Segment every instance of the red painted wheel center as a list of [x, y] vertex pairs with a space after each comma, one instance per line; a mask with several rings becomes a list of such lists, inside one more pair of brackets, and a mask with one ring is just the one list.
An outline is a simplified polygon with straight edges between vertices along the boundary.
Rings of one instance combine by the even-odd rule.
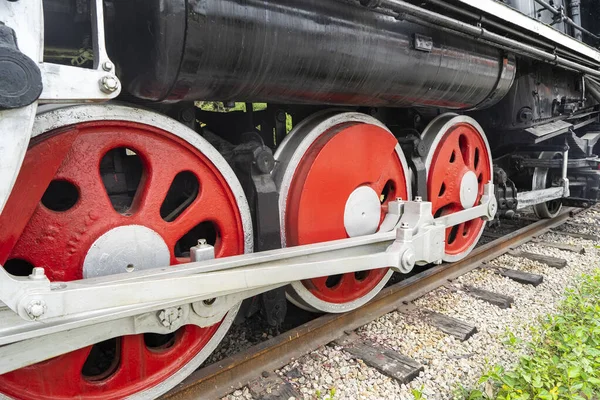
[[[355, 189], [363, 186], [373, 189], [381, 198], [381, 209], [379, 223], [381, 223], [386, 213], [387, 203], [397, 197], [407, 198], [405, 171], [396, 152], [397, 140], [388, 131], [375, 125], [356, 123], [350, 123], [332, 128], [323, 134], [312, 144], [303, 157], [292, 180], [288, 196], [286, 214], [286, 240], [288, 245], [300, 245], [327, 241], [349, 237], [344, 224], [344, 214], [347, 201]], [[389, 269], [385, 268], [312, 279], [303, 281], [303, 285], [315, 296], [321, 300], [332, 303], [346, 303], [360, 298], [371, 291], [384, 277]]]
[[[65, 281], [82, 279], [84, 261], [92, 244], [104, 234], [118, 227], [138, 225], [159, 235], [168, 248], [167, 260], [174, 264], [188, 260], [178, 247], [185, 236], [207, 223], [212, 226], [217, 257], [244, 253], [244, 237], [241, 218], [234, 195], [220, 172], [200, 151], [175, 135], [143, 124], [116, 121], [81, 124], [52, 132], [36, 138], [28, 151], [15, 187], [0, 220], [0, 262], [13, 273], [25, 266], [44, 267], [49, 279]], [[121, 337], [104, 343], [111, 348], [102, 352], [102, 345], [88, 347], [0, 376], [0, 392], [19, 398], [36, 399], [94, 398], [103, 399], [119, 399], [155, 386], [182, 368], [207, 344], [219, 327], [219, 323], [210, 327], [184, 326], [172, 335], [137, 335]], [[139, 157], [142, 172], [130, 206], [118, 208], [109, 194], [106, 174], [101, 175], [102, 161], [110, 150], [127, 147]], [[180, 208], [176, 217], [166, 217], [162, 209], [171, 187], [182, 173], [196, 178], [199, 188], [184, 209]], [[110, 184], [118, 186], [123, 176], [115, 169], [114, 176], [108, 175]], [[52, 200], [45, 200], [51, 188], [56, 189]]]
[[[480, 132], [472, 125], [465, 123], [458, 123], [446, 132], [438, 143], [431, 161], [428, 179], [428, 195], [432, 205], [432, 210], [435, 216], [447, 215], [464, 209], [464, 196], [469, 188], [465, 188], [469, 177], [473, 177], [473, 189], [477, 192], [472, 194], [473, 204], [469, 201], [469, 207], [478, 204], [483, 194], [484, 185], [491, 180], [490, 158], [485, 141]], [[469, 249], [479, 237], [484, 222], [479, 218], [446, 229], [446, 254], [453, 255], [461, 254]], [[463, 198], [461, 202], [461, 189], [463, 193]]]

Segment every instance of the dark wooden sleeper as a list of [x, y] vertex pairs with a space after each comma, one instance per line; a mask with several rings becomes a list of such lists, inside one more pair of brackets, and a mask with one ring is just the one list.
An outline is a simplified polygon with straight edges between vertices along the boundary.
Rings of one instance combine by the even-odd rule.
[[463, 290], [471, 296], [478, 299], [482, 300], [497, 306], [503, 309], [510, 308], [514, 301], [513, 297], [489, 291], [481, 289], [468, 285], [464, 285]]
[[530, 284], [534, 286], [537, 286], [543, 282], [543, 275], [534, 274], [522, 271], [510, 269], [504, 269], [502, 268], [497, 271], [502, 276], [507, 277], [519, 283], [524, 284]]
[[542, 241], [542, 240], [537, 239], [533, 241], [533, 242], [539, 245], [546, 247], [554, 248], [566, 251], [568, 251], [580, 254], [585, 254], [585, 248], [581, 246], [578, 246], [567, 244], [558, 243]]
[[416, 361], [408, 357], [391, 350], [378, 347], [362, 341], [356, 334], [352, 333], [350, 335], [346, 335], [334, 341], [335, 344], [342, 347], [345, 351], [357, 358], [362, 360], [368, 365], [376, 369], [382, 373], [395, 379], [400, 383], [407, 383], [417, 377], [424, 367]]
[[508, 254], [515, 257], [519, 257], [524, 258], [542, 263], [554, 268], [561, 269], [567, 266], [567, 261], [563, 259], [551, 256], [548, 256], [529, 252], [517, 250], [512, 250], [508, 252]]
[[425, 316], [425, 321], [432, 326], [436, 327], [443, 332], [456, 338], [459, 340], [464, 341], [468, 339], [477, 332], [477, 328], [460, 320], [435, 312], [426, 310], [422, 311]]
[[298, 399], [302, 398], [301, 394], [296, 391], [290, 383], [283, 380], [274, 373], [264, 373], [263, 376], [253, 381], [248, 384], [249, 389], [254, 399], [265, 400], [271, 400], [295, 398]]

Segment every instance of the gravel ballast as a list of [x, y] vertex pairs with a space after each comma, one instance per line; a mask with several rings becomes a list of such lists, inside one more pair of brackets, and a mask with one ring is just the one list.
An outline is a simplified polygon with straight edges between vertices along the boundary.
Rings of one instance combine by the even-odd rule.
[[[566, 259], [567, 267], [561, 270], [530, 260], [504, 255], [490, 262], [488, 268], [480, 268], [454, 280], [451, 284], [428, 294], [414, 302], [415, 309], [407, 312], [392, 312], [356, 330], [359, 336], [379, 346], [394, 350], [419, 362], [424, 366], [424, 371], [409, 384], [403, 385], [370, 367], [332, 343], [316, 350], [275, 372], [283, 379], [291, 383], [305, 399], [328, 398], [331, 393], [335, 399], [413, 399], [412, 390], [420, 390], [427, 399], [450, 399], [456, 395], [460, 387], [472, 388], [483, 373], [496, 363], [509, 368], [515, 364], [524, 350], [524, 345], [516, 349], [505, 344], [509, 331], [524, 342], [531, 340], [530, 326], [537, 325], [538, 318], [555, 312], [566, 288], [572, 286], [577, 276], [591, 272], [598, 267], [599, 243], [563, 235], [555, 231], [538, 237], [543, 241], [583, 246], [586, 251], [584, 255], [530, 243], [520, 246], [518, 250]], [[425, 323], [420, 310], [435, 311], [476, 326], [479, 331], [463, 343]], [[504, 310], [470, 296], [461, 289], [461, 285], [468, 285], [514, 297], [513, 307]], [[600, 236], [600, 212], [590, 209], [576, 216], [567, 227], [572, 232], [576, 223], [583, 225], [580, 232]], [[494, 267], [510, 268], [545, 276], [540, 286], [523, 285], [497, 274]], [[222, 399], [252, 399], [251, 393], [246, 387]]]

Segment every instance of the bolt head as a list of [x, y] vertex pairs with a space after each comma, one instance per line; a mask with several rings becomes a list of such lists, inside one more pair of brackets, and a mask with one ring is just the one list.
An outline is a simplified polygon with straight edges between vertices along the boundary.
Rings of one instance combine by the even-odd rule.
[[26, 306], [26, 311], [30, 318], [34, 319], [34, 320], [42, 316], [46, 312], [47, 308], [46, 303], [42, 300], [33, 300]]
[[29, 274], [29, 279], [36, 280], [44, 279], [45, 277], [45, 273], [44, 268], [39, 267], [35, 267], [32, 271], [30, 275]]
[[193, 108], [186, 108], [180, 112], [180, 118], [183, 122], [190, 123], [195, 120], [195, 112]]
[[409, 224], [405, 222], [402, 222], [401, 224], [401, 228], [403, 229], [407, 229], [409, 228]]
[[111, 93], [116, 91], [119, 87], [119, 82], [116, 77], [108, 75], [102, 78], [100, 82], [101, 89], [106, 93]]
[[180, 306], [176, 308], [169, 308], [161, 310], [158, 315], [159, 321], [163, 326], [169, 329], [173, 329], [177, 327], [181, 324], [181, 318], [183, 315], [183, 310]]
[[422, 197], [420, 196], [416, 196], [414, 199], [415, 202], [420, 202], [422, 201]]
[[112, 71], [114, 67], [114, 64], [112, 62], [108, 61], [107, 61], [102, 64], [102, 66], [103, 70], [109, 72], [107, 71]]
[[495, 201], [491, 201], [488, 206], [488, 213], [493, 217], [496, 213], [497, 209], [497, 205]]
[[396, 201], [399, 202], [403, 201], [401, 197], [396, 197]]
[[409, 272], [413, 267], [415, 263], [415, 255], [413, 251], [409, 249], [407, 249], [402, 255], [400, 268], [402, 272]]
[[254, 163], [258, 169], [261, 173], [266, 174], [270, 173], [274, 169], [275, 161], [273, 155], [270, 149], [265, 146], [261, 146], [263, 147], [258, 147], [253, 151]]

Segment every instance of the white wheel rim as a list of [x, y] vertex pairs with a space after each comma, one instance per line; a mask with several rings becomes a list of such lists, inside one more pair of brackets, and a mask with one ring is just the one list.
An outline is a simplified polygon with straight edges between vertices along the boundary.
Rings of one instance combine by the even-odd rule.
[[[40, 110], [35, 121], [31, 137], [36, 137], [52, 130], [70, 125], [95, 121], [104, 121], [115, 120], [142, 123], [159, 128], [184, 140], [197, 149], [216, 166], [230, 188], [235, 197], [238, 210], [241, 217], [244, 234], [244, 247], [245, 253], [251, 253], [253, 249], [253, 234], [250, 210], [243, 190], [233, 171], [226, 161], [214, 147], [197, 133], [183, 125], [165, 116], [141, 108], [110, 104], [101, 105], [87, 105], [60, 107], [48, 107]], [[179, 370], [158, 384], [128, 397], [132, 399], [143, 399], [156, 398], [170, 390], [200, 366], [216, 348], [226, 334], [233, 322], [241, 304], [237, 303], [226, 315], [213, 335], [200, 352]], [[11, 398], [0, 393], [0, 398]]]
[[[493, 173], [493, 166], [490, 147], [482, 128], [473, 118], [453, 113], [447, 113], [439, 116], [430, 122], [422, 133], [421, 138], [427, 150], [425, 157], [425, 164], [427, 179], [429, 179], [429, 174], [433, 157], [437, 148], [445, 133], [453, 126], [459, 123], [466, 123], [472, 125], [480, 134], [490, 156], [489, 163], [489, 168]], [[450, 262], [458, 261], [466, 257], [473, 249], [477, 244], [485, 228], [486, 224], [485, 221], [472, 244], [464, 251], [458, 254], [450, 254], [444, 253], [443, 261]]]
[[[273, 175], [277, 186], [280, 190], [279, 205], [282, 247], [286, 246], [285, 214], [290, 186], [296, 170], [302, 159], [314, 141], [331, 128], [340, 124], [352, 122], [369, 124], [377, 126], [392, 134], [387, 127], [375, 118], [361, 113], [351, 112], [340, 112], [333, 110], [324, 110], [309, 117], [296, 126], [287, 136], [275, 153], [276, 165]], [[290, 302], [303, 309], [314, 312], [342, 313], [358, 308], [374, 297], [385, 285], [393, 273], [390, 269], [381, 281], [366, 295], [356, 300], [344, 303], [336, 303], [328, 302], [318, 298], [307, 289], [301, 281], [292, 282], [286, 289], [286, 296]], [[395, 151], [405, 172], [405, 184], [410, 198], [411, 197], [410, 174], [405, 157], [399, 145], [396, 145]]]

